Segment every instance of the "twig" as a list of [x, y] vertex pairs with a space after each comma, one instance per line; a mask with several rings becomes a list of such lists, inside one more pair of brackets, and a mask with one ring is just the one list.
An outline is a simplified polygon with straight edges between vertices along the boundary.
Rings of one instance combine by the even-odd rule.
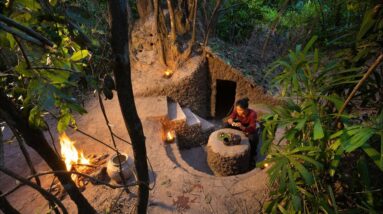
[[[89, 179], [95, 183], [97, 184], [101, 184], [109, 187], [113, 189], [124, 188], [139, 185], [140, 182], [138, 181], [134, 183], [126, 185], [116, 185], [110, 184], [106, 182], [100, 180], [86, 174], [75, 171], [57, 170], [59, 171], [49, 171], [37, 173], [36, 175], [32, 175], [26, 178], [28, 180], [29, 180], [37, 176], [40, 176], [52, 174], [74, 174], [82, 176]], [[7, 192], [0, 195], [0, 197], [5, 197], [10, 194], [12, 193], [21, 187], [25, 185], [26, 184], [21, 183], [12, 189]], [[2, 169], [0, 166], [0, 170]]]
[[42, 70], [58, 70], [67, 71], [72, 73], [76, 73], [76, 71], [70, 69], [55, 67], [41, 66], [37, 66], [35, 67], [31, 67], [31, 69]]
[[[20, 214], [8, 201], [5, 197], [0, 197], [0, 209], [3, 213], [10, 214]], [[0, 192], [0, 196], [2, 194], [1, 190]]]
[[[34, 176], [36, 173], [36, 171], [33, 165], [32, 161], [28, 152], [24, 144], [23, 140], [17, 131], [14, 127], [8, 124], [10, 128], [17, 140], [21, 151], [31, 172]], [[41, 182], [39, 178], [37, 177], [35, 178], [37, 185], [41, 187]]]
[[14, 39], [15, 39], [15, 40], [19, 47], [26, 62], [28, 70], [30, 67], [31, 69], [31, 64], [29, 60], [25, 50], [23, 46], [17, 37], [12, 34]]
[[338, 124], [340, 115], [342, 114], [348, 104], [359, 89], [367, 79], [373, 72], [376, 68], [383, 60], [383, 53], [380, 53], [379, 55], [374, 62], [369, 68], [362, 78], [353, 89], [351, 93], [349, 95], [339, 111], [335, 121], [336, 121], [335, 124]]
[[52, 145], [54, 149], [54, 150], [58, 156], [60, 156], [56, 147], [55, 144], [54, 138], [49, 126], [47, 122], [44, 120], [45, 124], [46, 124], [47, 130], [51, 139]]
[[289, 0], [285, 0], [284, 4], [283, 5], [281, 10], [279, 11], [277, 16], [268, 34], [268, 36], [267, 36], [262, 49], [261, 58], [265, 57], [264, 56], [265, 51], [267, 46], [272, 33], [273, 31], [274, 33], [275, 29], [277, 26], [279, 22], [281, 16], [285, 11], [289, 2]]
[[0, 20], [10, 26], [14, 27], [23, 32], [27, 34], [32, 38], [36, 39], [36, 40], [40, 41], [41, 44], [44, 44], [48, 46], [53, 47], [54, 43], [49, 40], [40, 34], [29, 28], [7, 17], [0, 14]]
[[[60, 200], [57, 199], [57, 198], [47, 191], [43, 189], [43, 188], [32, 182], [27, 179], [26, 179], [7, 169], [2, 167], [0, 167], [0, 171], [1, 171], [11, 177], [33, 188], [39, 192], [46, 200], [51, 201], [59, 206], [62, 211], [64, 214], [68, 214], [67, 210], [66, 209]], [[38, 174], [32, 176], [36, 177]], [[0, 197], [4, 197], [2, 196], [4, 195], [0, 196]]]
[[207, 27], [206, 34], [204, 40], [203, 47], [204, 45], [204, 56], [205, 54], [206, 47], [208, 43], [208, 40], [212, 25], [216, 17], [216, 15], [218, 12], [218, 10], [221, 4], [221, 0], [216, 0], [216, 5], [213, 11]]
[[0, 29], [2, 29], [7, 32], [12, 34], [13, 35], [21, 38], [25, 40], [40, 46], [43, 46], [43, 43], [42, 43], [38, 40], [35, 38], [21, 32], [14, 30], [14, 29], [7, 26], [1, 23], [0, 24]]
[[99, 166], [91, 164], [83, 164], [75, 163], [77, 164], [73, 164], [73, 166], [82, 166], [95, 168]]
[[[110, 134], [115, 151], [117, 155], [117, 157], [120, 157], [121, 154], [120, 153], [117, 147], [114, 137], [114, 133], [109, 124], [110, 124], [109, 120], [106, 114], [105, 108], [102, 100], [100, 90], [98, 86], [96, 87], [99, 102], [101, 110]], [[121, 158], [117, 158], [118, 162], [119, 170], [119, 174], [124, 185], [126, 185], [125, 177], [122, 170], [122, 164], [120, 159]], [[90, 66], [93, 76], [94, 74], [94, 72], [92, 64], [90, 64]], [[127, 193], [129, 193], [129, 190], [126, 188]]]
[[[100, 140], [93, 136], [80, 129], [73, 126], [74, 125], [69, 125], [69, 127], [78, 132], [98, 142], [114, 151], [116, 151], [113, 147]], [[54, 119], [58, 120], [58, 117], [51, 112], [48, 111], [48, 112]]]

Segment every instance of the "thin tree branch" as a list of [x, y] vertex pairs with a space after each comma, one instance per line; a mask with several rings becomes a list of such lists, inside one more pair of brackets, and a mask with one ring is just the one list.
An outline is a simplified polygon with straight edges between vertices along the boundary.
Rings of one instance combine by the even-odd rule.
[[7, 32], [22, 39], [30, 42], [35, 44], [39, 46], [44, 46], [42, 42], [36, 39], [35, 38], [28, 35], [19, 31], [14, 30], [14, 29], [7, 26], [1, 23], [0, 24], [0, 29], [2, 29]]
[[47, 122], [44, 120], [45, 124], [46, 124], [47, 130], [51, 139], [52, 145], [56, 154], [59, 155], [58, 151], [55, 145], [55, 141], [53, 135]]
[[[9, 126], [9, 127], [13, 133], [17, 140], [21, 151], [31, 172], [31, 174], [35, 175], [36, 173], [36, 171], [34, 167], [30, 156], [24, 144], [23, 140], [15, 128], [10, 125]], [[41, 186], [41, 182], [39, 178], [37, 177], [35, 178], [37, 185]]]
[[18, 175], [10, 170], [6, 169], [7, 168], [0, 167], [0, 171], [1, 171], [5, 174], [31, 187], [39, 192], [46, 200], [51, 201], [58, 205], [64, 214], [68, 214], [67, 210], [66, 209], [60, 200], [59, 200], [54, 196], [52, 194], [45, 190], [41, 187], [34, 183]]
[[[0, 195], [0, 210], [4, 213], [7, 214], [19, 214], [19, 213], [8, 201], [5, 197], [1, 197]], [[0, 190], [0, 194], [1, 196], [2, 194], [2, 193]]]
[[32, 67], [27, 55], [25, 50], [22, 44], [17, 37], [12, 34], [14, 39], [15, 39], [15, 40], [19, 47], [26, 62], [28, 70], [29, 69]]
[[35, 67], [31, 67], [31, 69], [40, 70], [59, 70], [66, 71], [70, 72], [75, 73], [76, 71], [69, 69], [56, 67], [40, 66], [33, 66]]
[[[121, 157], [119, 156], [121, 155], [117, 147], [114, 136], [114, 133], [110, 125], [109, 119], [108, 118], [106, 112], [101, 96], [99, 87], [97, 85], [97, 93], [100, 106], [103, 116], [105, 120], [106, 125], [108, 128], [116, 154], [117, 154], [117, 157]], [[122, 164], [120, 158], [116, 158], [118, 159], [119, 173], [119, 174], [124, 185], [126, 185], [125, 177], [122, 170]], [[95, 75], [94, 72], [92, 64], [91, 63], [90, 67], [93, 75]], [[129, 193], [129, 190], [126, 188], [127, 193]]]
[[7, 17], [0, 14], [0, 20], [8, 25], [16, 28], [32, 37], [36, 39], [42, 43], [48, 46], [53, 47], [54, 43], [49, 40], [40, 34], [29, 28]]
[[[69, 125], [69, 127], [78, 132], [98, 142], [105, 146], [114, 151], [116, 151], [113, 147], [102, 141], [80, 129], [73, 126], [74, 125]], [[51, 112], [47, 112], [55, 119], [58, 120], [58, 117], [52, 113]]]
[[216, 0], [216, 5], [213, 11], [207, 27], [206, 34], [204, 40], [203, 47], [204, 45], [204, 51], [205, 53], [205, 49], [208, 43], [209, 36], [211, 31], [212, 25], [214, 23], [214, 19], [215, 20], [218, 13], [217, 13], [219, 8], [221, 4], [221, 0]]
[[[131, 184], [125, 185], [114, 185], [95, 178], [89, 175], [75, 171], [72, 171], [61, 170], [57, 171], [52, 171], [40, 172], [34, 175], [32, 175], [26, 178], [27, 180], [31, 180], [33, 178], [51, 174], [75, 174], [87, 178], [91, 181], [97, 184], [99, 184], [107, 186], [113, 189], [124, 188], [139, 185], [139, 181], [136, 182]], [[7, 192], [0, 195], [0, 197], [5, 197], [16, 191], [18, 189], [27, 184], [21, 183], [15, 187]]]
[[261, 56], [263, 59], [264, 54], [268, 44], [270, 38], [272, 33], [274, 32], [276, 28], [279, 23], [280, 18], [283, 13], [284, 13], [287, 8], [287, 6], [289, 2], [289, 0], [285, 0], [285, 1], [283, 5], [281, 10], [279, 11], [277, 16], [273, 23], [271, 28], [265, 41], [262, 50]]
[[368, 78], [379, 65], [383, 60], [383, 53], [380, 53], [379, 55], [374, 62], [369, 68], [362, 78], [353, 89], [351, 93], [349, 95], [346, 100], [343, 104], [338, 113], [337, 120], [336, 124], [337, 124], [339, 117], [343, 112], [348, 104], [359, 89]]
[[3, 125], [2, 127], [0, 123], [0, 167], [3, 167], [5, 165], [4, 150], [3, 133], [2, 135], [3, 129]]

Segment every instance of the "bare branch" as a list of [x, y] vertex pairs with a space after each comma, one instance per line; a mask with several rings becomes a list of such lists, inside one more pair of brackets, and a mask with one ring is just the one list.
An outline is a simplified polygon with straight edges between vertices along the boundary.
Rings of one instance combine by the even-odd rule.
[[29, 36], [28, 35], [23, 33], [19, 31], [14, 30], [14, 29], [7, 26], [1, 23], [0, 24], [0, 29], [2, 29], [7, 32], [12, 34], [20, 38], [35, 44], [41, 46], [43, 46], [43, 43], [42, 43], [38, 40], [33, 37]]
[[[34, 167], [30, 156], [24, 144], [23, 140], [15, 128], [10, 125], [9, 126], [9, 127], [13, 133], [17, 140], [21, 151], [31, 172], [31, 174], [35, 175], [36, 173], [36, 171]], [[35, 178], [37, 185], [41, 186], [41, 182], [39, 178], [37, 177]]]
[[379, 55], [374, 62], [369, 68], [362, 78], [353, 89], [351, 93], [349, 95], [346, 100], [343, 104], [341, 108], [338, 113], [337, 120], [336, 124], [337, 124], [339, 117], [343, 112], [348, 104], [359, 89], [368, 78], [379, 65], [383, 60], [383, 53], [380, 53]]
[[9, 18], [0, 14], [0, 20], [10, 26], [14, 27], [23, 32], [36, 39], [42, 43], [48, 46], [53, 47], [54, 44], [49, 40], [40, 34], [29, 28], [25, 26], [20, 24]]
[[[69, 127], [78, 132], [98, 142], [114, 151], [116, 151], [113, 147], [104, 142], [93, 136], [80, 129], [73, 126], [74, 125], [69, 125]], [[51, 112], [47, 112], [55, 119], [58, 120], [58, 117]], [[122, 137], [121, 139], [123, 140]]]
[[58, 205], [64, 214], [66, 214], [68, 213], [66, 209], [60, 200], [59, 200], [54, 196], [52, 194], [45, 190], [41, 187], [34, 183], [18, 175], [10, 170], [6, 169], [7, 168], [0, 167], [0, 171], [1, 171], [11, 177], [31, 187], [39, 192], [46, 200], [51, 201]]
[[[19, 213], [8, 201], [5, 197], [2, 197], [0, 196], [0, 209], [3, 213], [12, 214], [19, 214]], [[2, 194], [1, 190], [0, 192], [0, 195]]]
[[28, 70], [29, 69], [31, 68], [31, 64], [29, 60], [25, 50], [22, 44], [17, 37], [13, 35], [13, 37], [18, 45], [26, 62]]
[[207, 27], [206, 34], [204, 40], [203, 46], [206, 47], [208, 43], [208, 39], [211, 31], [212, 26], [215, 21], [216, 17], [218, 13], [217, 13], [219, 8], [221, 4], [221, 0], [216, 0], [216, 5], [213, 11]]

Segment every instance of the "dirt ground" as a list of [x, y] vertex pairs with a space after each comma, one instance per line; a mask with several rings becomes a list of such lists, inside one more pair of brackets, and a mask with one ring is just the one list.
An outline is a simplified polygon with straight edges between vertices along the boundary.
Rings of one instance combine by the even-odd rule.
[[[182, 152], [182, 156], [175, 144], [169, 145], [164, 144], [161, 139], [162, 125], [159, 121], [142, 120], [147, 146], [148, 157], [153, 168], [150, 172], [151, 184], [150, 198], [148, 213], [259, 213], [262, 205], [268, 194], [265, 170], [257, 169], [242, 175], [226, 177], [213, 177], [211, 173], [195, 170], [192, 166], [199, 169], [206, 168], [206, 163], [200, 154], [204, 150], [196, 149]], [[99, 185], [95, 186], [89, 183], [83, 193], [92, 205], [101, 213], [129, 213], [133, 208], [136, 198], [136, 188], [132, 186], [130, 195], [124, 192], [120, 197], [121, 190]], [[111, 138], [108, 131], [96, 97], [90, 97], [86, 107], [88, 114], [78, 117], [77, 122], [80, 129], [111, 145]], [[34, 190], [28, 187], [22, 187], [7, 197], [13, 206], [22, 213], [44, 213], [48, 211], [47, 202]], [[76, 147], [83, 151], [85, 155], [94, 154], [113, 154], [113, 151], [84, 135], [68, 129], [67, 134], [71, 139], [76, 141]], [[29, 171], [16, 143], [5, 144], [5, 166], [20, 174], [28, 177]], [[112, 101], [105, 101], [105, 106], [113, 131], [124, 139], [129, 140], [119, 108], [118, 101], [115, 97]], [[3, 174], [0, 174], [0, 190], [6, 192], [18, 184], [15, 180]], [[28, 149], [31, 154], [33, 162], [38, 171], [49, 171], [46, 163], [32, 150]], [[130, 145], [117, 139], [117, 145], [120, 150], [132, 156], [132, 150]], [[67, 195], [62, 201], [70, 213], [76, 213], [77, 209]], [[52, 128], [56, 146], [58, 147], [58, 134], [54, 131], [56, 123], [54, 119], [48, 119], [49, 124]], [[48, 189], [52, 181], [52, 176], [42, 176], [42, 186]], [[9, 129], [4, 129], [5, 140], [11, 137]], [[47, 132], [46, 137], [50, 139]], [[113, 210], [111, 205], [115, 205]]]

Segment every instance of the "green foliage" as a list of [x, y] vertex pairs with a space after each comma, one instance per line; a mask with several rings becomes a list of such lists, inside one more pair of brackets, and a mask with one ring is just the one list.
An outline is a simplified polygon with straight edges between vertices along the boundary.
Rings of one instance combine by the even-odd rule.
[[[272, 199], [265, 207], [266, 213], [316, 213], [321, 212], [337, 214], [338, 210], [375, 213], [383, 208], [382, 192], [371, 191], [383, 188], [382, 183], [378, 181], [383, 174], [383, 113], [381, 103], [374, 102], [371, 96], [379, 96], [375, 79], [382, 79], [380, 72], [374, 72], [374, 76], [367, 81], [354, 98], [355, 102], [348, 106], [347, 111], [341, 115], [337, 113], [344, 103], [350, 91], [362, 77], [366, 69], [363, 65], [370, 61], [375, 59], [377, 50], [382, 48], [381, 43], [375, 42], [372, 38], [376, 39], [382, 36], [382, 26], [378, 26], [382, 19], [377, 6], [372, 10], [368, 10], [362, 23], [354, 39], [355, 52], [347, 48], [339, 50], [331, 60], [321, 55], [314, 45], [318, 37], [313, 37], [303, 48], [300, 44], [294, 50], [290, 50], [287, 57], [276, 61], [271, 67], [270, 72], [275, 72], [274, 85], [279, 88], [282, 96], [287, 97], [284, 104], [273, 109], [273, 113], [263, 118], [265, 128], [262, 135], [264, 142], [261, 152], [268, 153], [268, 157], [264, 162], [272, 164], [268, 171], [273, 188]], [[361, 115], [348, 113], [361, 105], [367, 105], [379, 112], [372, 115], [368, 118], [361, 119]], [[355, 192], [364, 192], [360, 197], [353, 197]], [[275, 143], [277, 131], [282, 134]], [[371, 44], [367, 49], [360, 44]], [[352, 170], [352, 164], [357, 165], [357, 170]], [[340, 127], [335, 121], [342, 122]], [[376, 15], [371, 17], [371, 11]], [[362, 54], [364, 57], [354, 57]], [[344, 189], [339, 192], [339, 186]]]
[[[4, 31], [0, 31], [1, 56], [0, 65], [0, 85], [13, 100], [29, 117], [30, 125], [45, 129], [46, 125], [43, 115], [45, 111], [56, 111], [60, 113], [57, 128], [61, 133], [70, 125], [75, 126], [74, 111], [82, 114], [86, 112], [79, 104], [79, 97], [83, 92], [84, 86], [96, 87], [96, 82], [89, 69], [88, 64], [91, 57], [95, 64], [99, 62], [98, 55], [93, 58], [93, 52], [97, 53], [98, 38], [105, 35], [106, 25], [98, 25], [106, 20], [99, 20], [103, 12], [99, 8], [106, 8], [106, 3], [100, 3], [98, 8], [92, 3], [81, 1], [49, 1], [53, 14], [47, 14], [37, 0], [15, 0], [11, 8], [7, 4], [4, 9], [11, 19], [34, 30], [54, 43], [52, 48], [43, 48], [18, 38], [18, 44], [13, 35]], [[83, 40], [88, 34], [97, 38], [90, 37], [91, 44]], [[68, 22], [78, 28], [68, 27]], [[88, 48], [92, 49], [92, 53]], [[104, 66], [108, 65], [104, 62]]]

